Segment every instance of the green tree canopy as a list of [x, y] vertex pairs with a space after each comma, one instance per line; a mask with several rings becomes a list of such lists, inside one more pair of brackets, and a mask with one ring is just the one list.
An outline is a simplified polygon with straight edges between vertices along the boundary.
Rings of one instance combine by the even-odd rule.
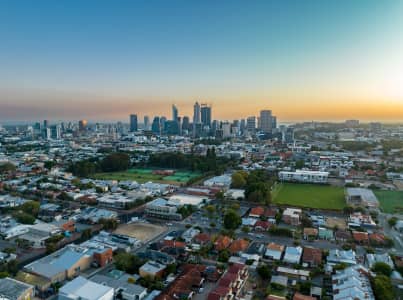
[[241, 224], [242, 222], [241, 218], [237, 212], [231, 209], [227, 211], [224, 216], [224, 227], [229, 230], [234, 230], [238, 228]]
[[389, 265], [383, 262], [377, 262], [373, 265], [372, 269], [375, 273], [384, 275], [389, 277], [391, 274], [393, 270], [392, 269]]

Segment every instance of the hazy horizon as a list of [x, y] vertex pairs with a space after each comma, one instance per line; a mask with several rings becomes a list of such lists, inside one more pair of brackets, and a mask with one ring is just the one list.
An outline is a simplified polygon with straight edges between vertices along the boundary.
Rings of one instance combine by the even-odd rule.
[[180, 115], [192, 117], [194, 101], [213, 104], [213, 119], [229, 120], [245, 118], [252, 115], [258, 116], [260, 109], [271, 109], [280, 122], [314, 121], [342, 121], [348, 119], [358, 119], [363, 122], [376, 121], [388, 123], [403, 122], [403, 1], [290, 1], [205, 1], [201, 2], [179, 1], [121, 1], [117, 4], [109, 1], [57, 1], [46, 0], [37, 2], [25, 1], [1, 1], [0, 6], [0, 123], [43, 120], [91, 120], [126, 121], [131, 113], [137, 113], [142, 121], [143, 115], [171, 115], [171, 104], [177, 104]]

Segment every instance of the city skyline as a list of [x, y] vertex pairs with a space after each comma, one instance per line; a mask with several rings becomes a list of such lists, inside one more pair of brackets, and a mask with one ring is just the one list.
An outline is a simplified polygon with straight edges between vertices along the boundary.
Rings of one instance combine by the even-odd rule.
[[119, 6], [103, 1], [89, 1], [85, 3], [44, 1], [38, 3], [5, 1], [0, 4], [0, 17], [4, 26], [0, 26], [0, 65], [0, 123], [30, 121], [45, 119], [58, 120], [126, 121], [128, 112], [134, 112], [142, 119], [144, 115], [170, 117], [169, 108], [175, 102], [182, 116], [192, 116], [194, 102], [214, 104], [214, 119], [227, 120], [247, 118], [266, 108], [273, 110], [281, 122], [314, 121], [340, 121], [348, 119], [359, 119], [363, 121], [403, 122], [403, 3], [399, 1], [369, 1], [363, 2], [341, 1], [316, 2], [312, 1], [256, 1], [250, 2], [232, 1], [195, 3], [178, 1], [153, 3], [122, 1]]

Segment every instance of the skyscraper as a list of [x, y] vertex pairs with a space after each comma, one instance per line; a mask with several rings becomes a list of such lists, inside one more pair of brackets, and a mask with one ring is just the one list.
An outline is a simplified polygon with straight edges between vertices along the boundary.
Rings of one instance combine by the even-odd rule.
[[191, 130], [190, 125], [190, 121], [188, 116], [184, 116], [183, 118], [182, 125], [182, 130], [189, 130], [187, 131]]
[[194, 105], [193, 124], [197, 124], [201, 123], [200, 108], [200, 106], [198, 102], [197, 101]]
[[205, 126], [211, 127], [212, 110], [211, 107], [206, 104], [201, 104], [201, 109], [200, 107], [201, 115], [201, 123]]
[[248, 132], [253, 134], [254, 132], [255, 134], [256, 126], [256, 118], [255, 116], [251, 116], [247, 118], [246, 124], [246, 128]]
[[131, 114], [130, 117], [130, 132], [134, 132], [138, 130], [138, 122], [137, 115], [135, 114]]
[[146, 130], [150, 130], [150, 121], [149, 116], [145, 115], [147, 116], [144, 116], [144, 128], [142, 129]]
[[260, 122], [259, 127], [262, 132], [267, 133], [272, 133], [273, 125], [275, 126], [275, 121], [273, 120], [272, 111], [270, 110], [261, 110], [260, 113]]
[[79, 120], [79, 131], [82, 132], [86, 130], [87, 126], [87, 120]]
[[172, 107], [172, 121], [176, 121], [174, 122], [178, 121], [178, 110], [175, 104], [173, 104]]
[[152, 132], [155, 134], [160, 135], [161, 133], [161, 129], [160, 118], [157, 116], [155, 116], [152, 123]]

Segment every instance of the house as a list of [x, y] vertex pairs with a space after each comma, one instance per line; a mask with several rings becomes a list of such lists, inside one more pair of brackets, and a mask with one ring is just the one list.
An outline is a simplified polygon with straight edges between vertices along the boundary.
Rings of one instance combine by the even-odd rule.
[[230, 253], [233, 254], [239, 253], [244, 251], [248, 248], [249, 244], [249, 241], [244, 239], [238, 239], [234, 241], [233, 241], [230, 246], [229, 249]]
[[96, 283], [79, 276], [66, 284], [59, 289], [59, 300], [76, 300], [80, 299], [91, 300], [114, 300], [114, 289], [108, 286]]
[[259, 220], [255, 223], [254, 228], [257, 231], [267, 231], [270, 227], [272, 224], [270, 222], [266, 221]]
[[139, 275], [144, 278], [144, 277], [157, 278], [161, 278], [163, 275], [166, 268], [166, 265], [153, 261], [149, 261], [139, 268]]
[[303, 249], [300, 246], [294, 247], [287, 246], [285, 252], [283, 259], [283, 262], [291, 264], [299, 264], [301, 259]]
[[360, 244], [368, 244], [369, 240], [369, 237], [367, 232], [365, 232], [353, 231], [352, 234], [354, 241]]
[[303, 251], [302, 262], [307, 264], [311, 267], [315, 267], [320, 265], [322, 261], [322, 253], [321, 249], [310, 247], [304, 247]]
[[284, 250], [285, 247], [282, 245], [280, 245], [272, 242], [267, 245], [266, 253], [265, 251], [265, 257], [266, 257], [273, 260], [280, 261], [282, 257]]
[[346, 242], [352, 239], [352, 236], [350, 231], [340, 229], [335, 232], [335, 239], [338, 241], [342, 242]]
[[332, 240], [334, 239], [333, 232], [331, 229], [328, 229], [323, 227], [319, 227], [318, 233], [319, 239], [328, 240]]
[[310, 296], [304, 295], [298, 292], [296, 292], [293, 297], [292, 299], [295, 300], [317, 300], [317, 298]]
[[332, 276], [332, 282], [333, 298], [334, 300], [355, 299], [360, 299], [375, 300], [368, 275], [369, 273], [367, 269], [360, 265], [355, 265], [357, 266], [352, 266], [343, 270], [336, 271], [336, 274]]
[[243, 288], [247, 280], [249, 275], [247, 266], [239, 263], [235, 263], [228, 268], [227, 272], [223, 275], [219, 281], [217, 286], [210, 292], [207, 298], [209, 300], [219, 300], [234, 299], [243, 292]]
[[283, 286], [283, 287], [287, 287], [288, 283], [288, 278], [286, 276], [280, 275], [273, 275], [271, 278], [270, 284], [271, 283], [272, 285], [272, 283]]
[[194, 243], [199, 245], [202, 246], [209, 244], [211, 242], [211, 238], [209, 234], [205, 233], [200, 233], [196, 235], [193, 240]]
[[306, 270], [289, 268], [285, 267], [277, 267], [277, 272], [278, 274], [293, 278], [304, 280], [308, 280], [310, 277], [310, 272]]
[[353, 228], [355, 227], [370, 228], [368, 229], [374, 228], [377, 226], [375, 222], [373, 220], [371, 216], [372, 215], [363, 214], [360, 212], [356, 212], [352, 214], [351, 214], [349, 218], [349, 222], [348, 225]]
[[105, 274], [97, 274], [90, 279], [91, 281], [105, 286], [112, 287], [114, 291], [115, 298], [119, 298], [125, 300], [143, 300], [147, 295], [147, 289], [137, 284], [131, 283], [130, 280], [134, 278], [130, 275], [121, 271], [114, 269]]
[[327, 258], [327, 263], [330, 265], [336, 265], [342, 263], [344, 263], [348, 265], [353, 265], [357, 264], [356, 255], [355, 251], [351, 250], [346, 250], [330, 249]]
[[259, 206], [257, 207], [251, 208], [249, 215], [249, 217], [255, 218], [259, 218], [264, 215], [265, 211], [265, 209], [263, 207]]
[[293, 225], [295, 226], [299, 226], [301, 222], [300, 222], [302, 211], [301, 209], [291, 208], [286, 208], [283, 213], [282, 220], [287, 224]]
[[185, 241], [186, 243], [190, 243], [194, 237], [200, 233], [200, 230], [192, 227], [188, 229], [182, 234], [182, 237]]
[[202, 265], [185, 265], [181, 273], [155, 300], [174, 299], [178, 298], [181, 299], [191, 299], [203, 286], [205, 280], [203, 277], [203, 271], [207, 268]]
[[214, 243], [214, 246], [215, 250], [220, 251], [228, 248], [230, 245], [232, 241], [232, 239], [231, 238], [227, 236], [222, 236], [222, 235], [218, 237]]
[[318, 234], [318, 230], [315, 228], [304, 228], [303, 235], [305, 240], [312, 240], [316, 239]]
[[0, 299], [15, 300], [24, 300], [33, 299], [34, 295], [34, 286], [19, 281], [8, 277], [0, 279]]
[[368, 253], [370, 254], [366, 254], [365, 260], [366, 264], [367, 267], [371, 269], [374, 265], [376, 263], [380, 262], [384, 263], [388, 265], [393, 269], [394, 269], [394, 265], [393, 261], [388, 253], [378, 254], [372, 254]]

